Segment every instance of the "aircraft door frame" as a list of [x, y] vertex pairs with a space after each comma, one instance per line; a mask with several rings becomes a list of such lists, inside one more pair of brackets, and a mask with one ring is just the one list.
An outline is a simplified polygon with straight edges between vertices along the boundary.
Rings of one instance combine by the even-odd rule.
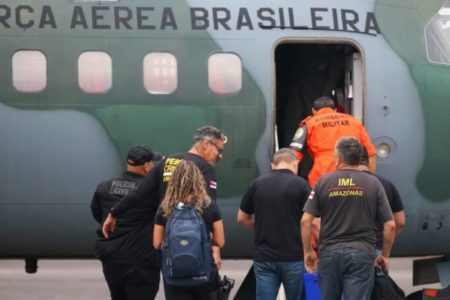
[[357, 119], [363, 123], [364, 111], [364, 92], [363, 83], [364, 85], [363, 76], [363, 66], [362, 57], [360, 53], [354, 53], [348, 57], [347, 62], [345, 79], [346, 81], [346, 94], [348, 98], [352, 98], [350, 113]]

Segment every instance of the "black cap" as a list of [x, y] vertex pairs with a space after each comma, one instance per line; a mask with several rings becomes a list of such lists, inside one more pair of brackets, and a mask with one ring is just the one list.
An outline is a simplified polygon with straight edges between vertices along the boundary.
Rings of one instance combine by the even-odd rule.
[[127, 162], [129, 165], [136, 166], [142, 165], [149, 161], [155, 161], [160, 160], [164, 157], [162, 155], [156, 152], [152, 151], [150, 147], [143, 145], [135, 145], [130, 148], [127, 155]]

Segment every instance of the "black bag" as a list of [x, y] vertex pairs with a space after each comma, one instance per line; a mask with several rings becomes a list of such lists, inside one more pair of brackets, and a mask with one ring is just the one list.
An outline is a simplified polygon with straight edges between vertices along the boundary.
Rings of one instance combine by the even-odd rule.
[[380, 269], [375, 267], [375, 280], [371, 300], [405, 300], [405, 293], [395, 282], [388, 274], [387, 270], [383, 266], [380, 271]]
[[221, 300], [228, 300], [229, 296], [231, 291], [234, 286], [235, 280], [233, 279], [231, 279], [226, 276], [224, 276], [220, 281], [220, 283], [218, 295], [218, 299]]

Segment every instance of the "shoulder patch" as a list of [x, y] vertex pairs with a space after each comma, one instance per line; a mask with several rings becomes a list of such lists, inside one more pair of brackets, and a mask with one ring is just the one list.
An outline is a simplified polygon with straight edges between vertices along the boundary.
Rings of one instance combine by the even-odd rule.
[[217, 182], [211, 180], [209, 186], [209, 187], [213, 189], [217, 189]]
[[299, 140], [301, 136], [302, 137], [304, 134], [304, 130], [303, 126], [301, 127], [299, 127], [296, 132], [294, 136], [293, 140]]

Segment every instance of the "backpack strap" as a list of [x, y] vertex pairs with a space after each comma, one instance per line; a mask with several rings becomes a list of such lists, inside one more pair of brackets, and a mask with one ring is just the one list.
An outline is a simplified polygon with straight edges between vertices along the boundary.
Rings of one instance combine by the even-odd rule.
[[172, 213], [171, 217], [167, 220], [166, 227], [166, 237], [169, 236], [170, 232], [169, 226], [167, 226], [167, 225], [174, 217], [176, 213], [177, 216], [183, 214], [188, 214], [192, 216], [195, 215], [199, 221], [201, 223], [202, 223], [205, 230], [202, 233], [203, 236], [204, 234], [207, 240], [211, 240], [210, 234], [208, 232], [207, 226], [199, 212], [196, 210], [194, 205], [190, 204], [185, 204], [179, 201], [178, 205], [174, 205], [172, 208]]

